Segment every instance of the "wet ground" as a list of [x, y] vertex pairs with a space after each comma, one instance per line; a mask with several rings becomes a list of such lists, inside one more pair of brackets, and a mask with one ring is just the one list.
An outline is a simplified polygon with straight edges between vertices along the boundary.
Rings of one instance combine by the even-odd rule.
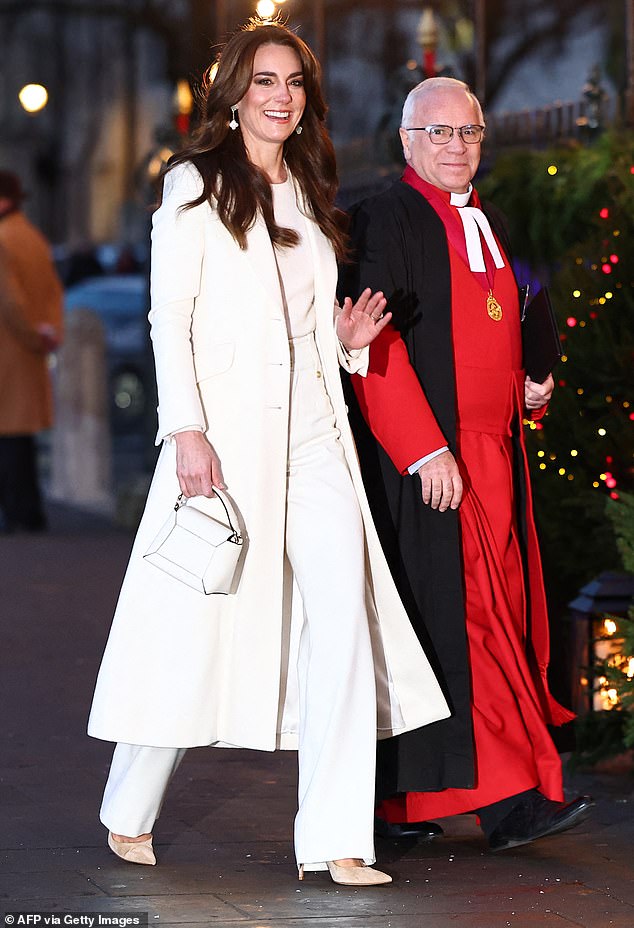
[[[503, 853], [489, 853], [472, 815], [443, 820], [446, 836], [431, 843], [377, 841], [378, 862], [395, 877], [390, 886], [362, 890], [333, 885], [326, 874], [310, 874], [299, 884], [292, 851], [292, 823], [295, 801], [295, 755], [198, 748], [189, 752], [174, 780], [154, 835], [158, 867], [128, 865], [109, 852], [97, 813], [112, 746], [85, 737], [85, 724], [96, 672], [133, 536], [98, 518], [55, 506], [48, 534], [0, 537], [1, 714], [2, 752], [0, 759], [0, 895], [5, 913], [41, 913], [40, 922], [16, 918], [13, 924], [123, 924], [147, 913], [148, 925], [211, 925], [220, 928], [533, 928], [634, 928], [634, 777], [623, 773], [578, 775], [567, 783], [570, 794], [592, 792], [598, 803], [591, 820], [572, 831]], [[152, 687], [152, 668], [141, 668]]]

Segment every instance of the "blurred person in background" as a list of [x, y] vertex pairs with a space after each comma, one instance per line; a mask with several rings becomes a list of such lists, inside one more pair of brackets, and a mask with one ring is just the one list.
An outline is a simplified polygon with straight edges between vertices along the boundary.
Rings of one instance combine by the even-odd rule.
[[28, 220], [20, 208], [25, 195], [19, 178], [12, 172], [0, 171], [0, 492], [1, 528], [5, 533], [17, 530], [40, 531], [47, 527], [38, 480], [36, 434], [51, 427], [53, 419], [51, 382], [48, 367], [48, 355], [57, 348], [61, 340], [63, 317], [62, 286], [55, 270], [49, 245], [42, 233]]

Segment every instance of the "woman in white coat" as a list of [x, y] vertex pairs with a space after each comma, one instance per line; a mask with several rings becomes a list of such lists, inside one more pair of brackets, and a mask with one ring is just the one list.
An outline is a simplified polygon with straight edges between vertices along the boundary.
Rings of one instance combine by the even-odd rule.
[[[392, 878], [373, 868], [373, 799], [376, 739], [410, 730], [449, 715], [446, 703], [396, 593], [371, 520], [346, 415], [338, 364], [363, 374], [371, 341], [387, 321], [382, 294], [365, 293], [356, 305], [335, 306], [336, 256], [345, 256], [345, 240], [334, 204], [336, 172], [315, 57], [296, 35], [280, 25], [252, 23], [230, 39], [221, 54], [196, 138], [170, 165], [152, 232], [151, 322], [159, 395], [159, 441], [162, 449], [125, 578], [99, 675], [89, 725], [90, 735], [117, 742], [101, 810], [111, 849], [129, 862], [153, 864], [152, 832], [168, 783], [187, 747], [207, 745], [299, 750], [299, 806], [295, 824], [295, 848], [299, 872], [328, 869], [336, 883], [376, 885]], [[229, 596], [205, 596], [156, 569], [142, 558], [181, 492], [201, 508], [215, 507], [213, 486], [226, 489], [237, 510], [246, 548], [237, 590]]]

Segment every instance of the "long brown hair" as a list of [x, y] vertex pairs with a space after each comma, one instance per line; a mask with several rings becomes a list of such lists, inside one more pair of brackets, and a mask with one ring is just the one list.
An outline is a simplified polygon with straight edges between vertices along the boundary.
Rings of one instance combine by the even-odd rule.
[[293, 133], [284, 144], [284, 159], [294, 178], [298, 183], [315, 220], [332, 245], [338, 258], [346, 258], [347, 241], [343, 226], [343, 214], [333, 205], [338, 185], [334, 149], [325, 126], [326, 106], [320, 86], [321, 71], [318, 61], [304, 41], [283, 25], [252, 20], [230, 38], [216, 59], [205, 75], [202, 90], [202, 120], [190, 144], [169, 160], [168, 169], [189, 160], [197, 167], [204, 184], [202, 194], [186, 206], [193, 207], [213, 198], [219, 217], [242, 249], [247, 247], [246, 236], [260, 210], [273, 243], [279, 246], [297, 245], [298, 237], [293, 230], [280, 227], [275, 222], [270, 184], [264, 172], [249, 160], [241, 131], [230, 130], [231, 107], [243, 98], [251, 83], [255, 53], [260, 46], [268, 44], [287, 46], [297, 53], [302, 67], [306, 104], [301, 121], [302, 134]]

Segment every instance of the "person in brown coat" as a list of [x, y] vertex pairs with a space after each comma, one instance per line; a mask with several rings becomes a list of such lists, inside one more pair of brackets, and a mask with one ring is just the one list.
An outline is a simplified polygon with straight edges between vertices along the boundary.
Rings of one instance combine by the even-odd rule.
[[55, 270], [47, 241], [20, 210], [24, 194], [19, 178], [11, 172], [0, 171], [0, 506], [3, 531], [45, 529], [46, 523], [38, 481], [35, 434], [52, 426], [52, 399], [47, 357], [58, 345], [61, 339], [63, 315], [62, 286]]

